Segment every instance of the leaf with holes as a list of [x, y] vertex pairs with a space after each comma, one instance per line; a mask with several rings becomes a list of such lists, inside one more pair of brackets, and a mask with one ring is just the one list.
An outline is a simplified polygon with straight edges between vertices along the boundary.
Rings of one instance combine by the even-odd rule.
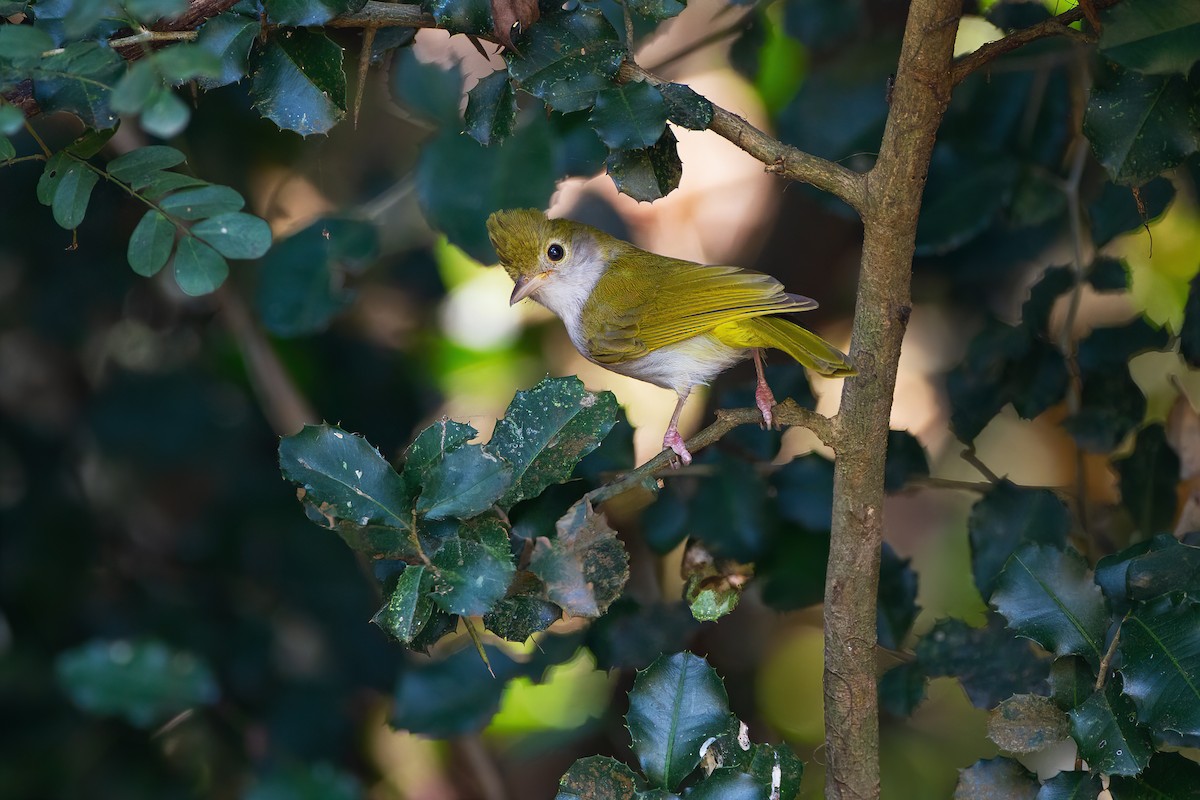
[[432, 597], [435, 603], [448, 613], [469, 616], [483, 615], [491, 611], [506, 593], [515, 571], [515, 566], [507, 532], [498, 516], [484, 515], [462, 523], [454, 536], [446, 540], [431, 558], [435, 577]]
[[604, 515], [594, 511], [586, 498], [576, 503], [556, 524], [556, 534], [553, 540], [543, 537], [537, 539], [528, 569], [545, 583], [548, 598], [573, 616], [599, 617], [619, 595], [629, 576], [627, 555], [615, 531], [610, 528]]
[[1071, 733], [1079, 747], [1080, 756], [1087, 761], [1091, 769], [1110, 775], [1136, 775], [1146, 767], [1154, 751], [1148, 730], [1138, 725], [1133, 701], [1120, 691], [1120, 680], [1108, 683], [1080, 706], [1070, 711]]

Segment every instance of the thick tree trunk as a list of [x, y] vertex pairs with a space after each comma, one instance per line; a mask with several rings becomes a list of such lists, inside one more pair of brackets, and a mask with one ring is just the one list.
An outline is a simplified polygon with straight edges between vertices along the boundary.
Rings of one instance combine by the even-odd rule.
[[876, 687], [876, 602], [883, 521], [883, 473], [891, 408], [901, 344], [910, 311], [910, 279], [917, 221], [932, 148], [952, 89], [951, 60], [962, 0], [913, 0], [891, 99], [891, 111], [876, 165], [867, 177], [864, 242], [851, 353], [859, 374], [846, 382], [835, 435], [837, 449], [831, 549], [825, 593], [825, 666], [824, 681], [827, 772], [826, 797], [835, 800], [879, 797], [878, 710]]

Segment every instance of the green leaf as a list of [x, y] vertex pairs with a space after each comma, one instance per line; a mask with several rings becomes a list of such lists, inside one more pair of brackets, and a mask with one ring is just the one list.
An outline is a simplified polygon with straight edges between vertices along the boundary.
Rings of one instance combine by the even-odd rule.
[[12, 143], [6, 136], [0, 135], [0, 162], [6, 161], [15, 157], [16, 151]]
[[1008, 696], [1028, 691], [1047, 676], [1047, 662], [1034, 656], [1026, 641], [1017, 638], [1004, 625], [999, 615], [992, 614], [985, 628], [972, 628], [959, 619], [943, 619], [918, 642], [916, 649], [917, 661], [930, 677], [947, 676], [957, 677], [972, 704], [979, 708], [989, 709]]
[[136, 19], [142, 22], [154, 22], [160, 19], [177, 17], [182, 15], [187, 9], [188, 5], [187, 0], [122, 0], [122, 6]]
[[32, 75], [34, 96], [43, 113], [61, 111], [76, 114], [86, 126], [95, 129], [111, 128], [118, 120], [109, 105], [111, 90], [125, 71], [125, 62], [114, 50], [97, 42], [73, 42], [66, 45], [61, 52], [41, 59]]
[[1125, 585], [1128, 597], [1136, 601], [1151, 600], [1166, 594], [1176, 592], [1187, 592], [1194, 597], [1200, 595], [1200, 547], [1184, 545], [1169, 534], [1160, 534], [1152, 540], [1157, 546], [1127, 562]]
[[337, 16], [361, 9], [365, 3], [361, 0], [265, 0], [264, 5], [269, 19], [278, 25], [288, 27], [305, 27], [322, 25]]
[[[21, 109], [13, 105], [8, 104], [0, 105], [0, 135], [12, 136], [18, 133], [23, 127], [25, 120], [24, 114]], [[11, 28], [16, 26], [8, 26], [0, 29], [0, 33]]]
[[513, 465], [479, 445], [467, 445], [448, 453], [425, 474], [422, 481], [423, 489], [416, 506], [418, 513], [435, 520], [453, 517], [464, 519], [477, 515], [495, 505], [513, 484]]
[[597, 448], [617, 420], [617, 402], [611, 392], [591, 393], [577, 377], [545, 378], [531, 390], [517, 392], [501, 420], [497, 424], [487, 448], [513, 466], [513, 484], [500, 500], [500, 505], [507, 508], [524, 499], [535, 497], [550, 485], [567, 481], [582, 458]]
[[519, 643], [525, 642], [531, 635], [543, 631], [563, 616], [562, 609], [555, 604], [538, 597], [523, 594], [505, 597], [496, 603], [491, 611], [483, 616], [484, 625], [490, 631], [506, 640]]
[[687, 795], [689, 800], [767, 800], [770, 795], [770, 783], [764, 787], [761, 781], [750, 775], [733, 768], [724, 767], [714, 770], [711, 775], [696, 783]]
[[1125, 458], [1113, 462], [1119, 475], [1122, 503], [1130, 512], [1137, 530], [1147, 537], [1170, 529], [1170, 525], [1175, 516], [1176, 490], [1180, 474], [1180, 460], [1166, 440], [1165, 427], [1159, 423], [1145, 428], [1138, 434], [1133, 452]]
[[169, 87], [159, 86], [150, 96], [142, 110], [140, 120], [141, 129], [155, 136], [166, 139], [176, 136], [186, 128], [191, 115], [190, 107]]
[[646, 82], [632, 82], [597, 91], [594, 107], [589, 120], [602, 142], [612, 150], [652, 148], [664, 134], [667, 116], [666, 109], [662, 94], [656, 87]]
[[886, 541], [882, 547], [877, 602], [877, 640], [880, 646], [897, 650], [903, 647], [915, 621], [919, 608], [916, 603], [917, 591], [917, 575], [911, 567], [911, 559], [901, 559]]
[[543, 100], [553, 109], [560, 112], [578, 111], [593, 105], [597, 91], [609, 87], [625, 55], [615, 30], [600, 11], [583, 5], [572, 11], [566, 12], [559, 11], [543, 16], [519, 43], [520, 53], [506, 52], [505, 57], [511, 75], [521, 89]]
[[1124, 681], [1124, 691], [1136, 703], [1138, 719], [1160, 737], [1169, 733], [1193, 741], [1200, 740], [1200, 603], [1180, 595], [1161, 597], [1154, 601], [1138, 606], [1123, 622], [1118, 649], [1121, 655], [1120, 671]]
[[79, 161], [71, 160], [65, 164], [53, 196], [52, 209], [55, 221], [62, 227], [69, 230], [77, 228], [84, 218], [92, 192], [99, 178], [96, 172]]
[[360, 272], [376, 261], [379, 254], [378, 230], [367, 221], [345, 218], [319, 218], [303, 230], [275, 244], [263, 260], [255, 299], [259, 314], [266, 328], [277, 336], [293, 337], [321, 331], [354, 300], [354, 293], [346, 288], [347, 276]]
[[57, 152], [46, 161], [36, 187], [36, 196], [39, 202], [46, 206], [50, 206], [52, 202], [67, 167], [72, 161], [65, 152]]
[[1074, 288], [1075, 283], [1074, 270], [1064, 266], [1046, 268], [1037, 282], [1030, 290], [1030, 294], [1022, 308], [1022, 323], [1031, 327], [1040, 337], [1049, 338], [1049, 318], [1057, 299]]
[[41, 29], [27, 25], [6, 25], [0, 26], [0, 58], [20, 68], [35, 64], [42, 58], [42, 54], [55, 48], [56, 44], [53, 38]]
[[200, 88], [206, 91], [240, 81], [247, 73], [249, 52], [261, 30], [261, 24], [258, 18], [230, 11], [207, 20], [199, 29], [196, 45], [217, 57], [220, 67], [216, 75], [200, 78], [196, 81]]
[[110, 99], [110, 104], [114, 112], [125, 114], [136, 114], [140, 113], [155, 91], [161, 88], [162, 82], [155, 70], [151, 61], [146, 58], [134, 63], [119, 80], [115, 86]]
[[885, 465], [884, 480], [885, 491], [889, 493], [898, 492], [915, 479], [927, 478], [930, 473], [928, 458], [918, 439], [906, 430], [891, 430], [888, 435], [887, 454]]
[[1094, 370], [1083, 374], [1083, 388], [1079, 411], [1065, 419], [1062, 424], [1081, 449], [1095, 453], [1108, 453], [1118, 447], [1141, 423], [1145, 417], [1147, 405], [1145, 396], [1130, 375], [1124, 363]]
[[1062, 771], [1045, 782], [1039, 791], [1036, 800], [1095, 800], [1102, 790], [1101, 775], [1086, 771]]
[[[746, 754], [750, 757], [738, 765], [754, 777], [764, 789], [771, 789], [777, 785], [779, 798], [795, 798], [799, 796], [803, 775], [804, 765], [787, 744], [774, 745], [754, 744]], [[778, 779], [775, 775], [778, 767]]]
[[1032, 542], [1064, 548], [1073, 522], [1067, 506], [1050, 490], [1018, 487], [1004, 479], [992, 488], [972, 507], [967, 525], [972, 557], [972, 572], [976, 585], [985, 601], [991, 597], [998, 577], [1014, 551], [1022, 544]]
[[185, 220], [200, 220], [240, 210], [246, 202], [237, 191], [225, 186], [208, 185], [174, 193], [160, 201], [159, 206], [163, 212]]
[[783, 517], [812, 531], [830, 530], [832, 522], [833, 474], [833, 462], [819, 454], [814, 453], [791, 460], [771, 476], [771, 484], [776, 488], [779, 510]]
[[500, 648], [484, 646], [493, 675], [476, 650], [470, 647], [463, 648], [442, 659], [409, 663], [400, 675], [396, 689], [391, 724], [398, 729], [439, 738], [447, 738], [481, 729], [498, 710], [507, 681], [519, 673], [519, 666]]
[[684, 597], [694, 618], [700, 622], [715, 621], [733, 612], [736, 608], [743, 592], [753, 574], [753, 567], [740, 564], [729, 559], [715, 559], [701, 542], [693, 541], [687, 546], [680, 572], [685, 581]]
[[1112, 368], [1123, 367], [1130, 358], [1143, 352], [1168, 349], [1169, 337], [1167, 330], [1153, 327], [1141, 317], [1124, 326], [1097, 328], [1079, 344], [1077, 358], [1080, 370], [1086, 373]]
[[342, 49], [322, 33], [303, 30], [279, 31], [260, 52], [251, 77], [251, 95], [255, 109], [282, 129], [294, 131], [304, 136], [327, 132], [346, 115], [346, 81], [342, 66]]
[[686, 85], [673, 83], [658, 86], [665, 103], [669, 120], [674, 123], [690, 130], [706, 130], [711, 123], [714, 111], [712, 103]]
[[1200, 7], [1189, 0], [1128, 0], [1101, 12], [1102, 27], [1099, 44], [1100, 52], [1109, 59], [1138, 72], [1155, 74], [1176, 73], [1185, 76], [1200, 57]]
[[395, 98], [406, 110], [426, 118], [436, 126], [444, 129], [443, 134], [458, 133], [461, 126], [460, 102], [463, 89], [463, 77], [461, 69], [456, 65], [446, 67], [421, 61], [412, 48], [406, 48], [395, 57], [390, 84]]
[[433, 15], [438, 27], [454, 33], [462, 33], [476, 35], [491, 35], [494, 26], [491, 5], [487, 0], [424, 0], [422, 7]]
[[517, 108], [514, 90], [506, 70], [498, 70], [483, 78], [470, 90], [465, 114], [465, 131], [484, 147], [497, 143], [512, 134], [515, 126]]
[[252, 259], [261, 257], [269, 250], [271, 243], [271, 231], [269, 225], [259, 217], [240, 212], [230, 212], [211, 217], [198, 223], [191, 228], [191, 233], [211, 245], [225, 257], [233, 259]]
[[981, 759], [968, 768], [960, 771], [957, 785], [953, 796], [954, 800], [988, 800], [992, 798], [1008, 800], [1035, 800], [1040, 787], [1035, 776], [1016, 761], [1001, 756], [990, 759]]
[[1054, 660], [1051, 667], [1049, 679], [1051, 696], [1060, 709], [1066, 711], [1077, 707], [1090, 697], [1093, 692], [1096, 681], [1096, 674], [1083, 658], [1071, 656]]
[[1019, 635], [1034, 641], [1048, 651], [1060, 656], [1071, 654], [1084, 656], [1095, 665], [1102, 658], [1105, 635], [1109, 621], [1102, 594], [1090, 577], [1086, 561], [1072, 548], [1062, 549], [1028, 542], [1014, 552], [997, 581], [991, 602]]
[[195, 43], [180, 43], [155, 51], [152, 58], [155, 66], [166, 81], [177, 85], [198, 78], [215, 79], [221, 75], [222, 67], [220, 60], [215, 54]]
[[54, 664], [59, 684], [77, 706], [88, 713], [105, 716], [120, 716], [136, 727], [150, 728], [189, 708], [215, 703], [218, 698], [218, 687], [212, 672], [204, 662], [187, 653], [175, 650], [158, 641], [136, 642], [98, 639], [60, 654]]
[[433, 577], [425, 565], [408, 565], [400, 575], [394, 587], [387, 592], [384, 604], [370, 621], [398, 642], [407, 645], [418, 635], [429, 620], [434, 605], [428, 594], [433, 583]]
[[615, 531], [610, 528], [603, 513], [595, 512], [586, 498], [574, 504], [556, 524], [555, 539], [538, 538], [529, 563], [529, 570], [544, 582], [547, 597], [573, 616], [599, 617], [619, 595], [629, 576], [627, 555]]
[[99, 131], [88, 129], [66, 148], [66, 152], [82, 159], [90, 159], [100, 152], [116, 133], [116, 127]]
[[623, 798], [632, 798], [644, 788], [644, 783], [638, 775], [625, 765], [608, 756], [591, 756], [575, 761], [562, 777], [555, 800], [617, 800]]
[[543, 113], [530, 113], [522, 116], [512, 136], [500, 147], [486, 148], [456, 130], [445, 130], [422, 148], [416, 170], [417, 195], [422, 211], [430, 225], [445, 233], [450, 241], [481, 262], [492, 263], [495, 257], [485, 226], [486, 219], [493, 212], [504, 208], [545, 207], [554, 191], [558, 176], [552, 159], [547, 156], [553, 149], [551, 129]]
[[1197, 100], [1197, 89], [1180, 77], [1147, 77], [1131, 71], [1120, 71], [1111, 80], [1103, 81], [1092, 89], [1084, 119], [1084, 130], [1098, 159], [1116, 184], [1140, 185], [1180, 163], [1200, 146], [1200, 104]]
[[1145, 771], [1135, 778], [1114, 775], [1109, 778], [1109, 790], [1113, 800], [1196, 800], [1200, 795], [1200, 765], [1177, 753], [1161, 752], [1154, 755]]
[[319, 510], [331, 527], [339, 520], [350, 520], [363, 527], [375, 523], [406, 532], [412, 531], [412, 496], [399, 476], [381, 454], [362, 437], [327, 424], [305, 426], [301, 432], [281, 439], [279, 449], [280, 467], [284, 477], [300, 486], [304, 492], [303, 501]]
[[405, 451], [402, 475], [406, 485], [414, 495], [423, 484], [424, 476], [450, 452], [458, 449], [477, 436], [477, 432], [470, 424], [456, 422], [444, 417], [442, 419], [424, 429], [414, 440]]
[[1187, 300], [1185, 305], [1183, 322], [1179, 333], [1180, 353], [1188, 365], [1194, 368], [1200, 366], [1200, 273], [1190, 281]]
[[903, 663], [885, 672], [879, 679], [877, 689], [881, 711], [901, 719], [911, 716], [925, 696], [927, 675], [918, 663]]
[[127, 255], [129, 263], [135, 273], [147, 277], [157, 274], [168, 261], [174, 248], [176, 227], [171, 221], [156, 210], [150, 209], [145, 214], [132, 233], [128, 247]]
[[206, 186], [211, 185], [206, 181], [192, 176], [177, 172], [164, 171], [146, 175], [134, 182], [133, 188], [143, 194], [148, 198], [156, 200], [167, 194], [181, 189]]
[[228, 275], [228, 264], [216, 250], [192, 237], [185, 236], [178, 243], [174, 259], [174, 272], [176, 282], [184, 293], [194, 297], [214, 292], [223, 282]]
[[1133, 702], [1119, 690], [1119, 682], [1110, 681], [1102, 690], [1096, 692], [1080, 706], [1070, 711], [1072, 735], [1079, 747], [1080, 756], [1087, 761], [1092, 770], [1110, 775], [1136, 775], [1145, 768], [1154, 752], [1149, 733], [1138, 725]]
[[354, 800], [360, 800], [366, 795], [356, 776], [336, 769], [323, 761], [309, 766], [277, 767], [245, 789], [242, 800]]
[[1032, 694], [1017, 694], [1003, 701], [990, 712], [987, 737], [1004, 752], [1016, 754], [1026, 754], [1038, 752], [1070, 738], [1070, 725], [1068, 717], [1050, 698]]
[[150, 175], [180, 164], [186, 160], [184, 154], [175, 148], [159, 145], [143, 146], [124, 154], [111, 161], [107, 166], [108, 173], [118, 180], [131, 185], [137, 185]]
[[1128, 289], [1129, 283], [1128, 269], [1125, 262], [1114, 258], [1098, 257], [1093, 263], [1088, 275], [1088, 281], [1097, 292], [1120, 292]]
[[643, 669], [661, 654], [681, 650], [699, 626], [686, 606], [681, 602], [642, 604], [626, 595], [614, 602], [603, 616], [590, 625], [587, 632], [587, 645], [594, 654], [598, 669], [630, 668]]
[[1137, 189], [1141, 201], [1141, 208], [1131, 188], [1110, 182], [1105, 184], [1099, 197], [1088, 208], [1092, 238], [1098, 250], [1119, 234], [1139, 228], [1146, 223], [1161, 216], [1175, 197], [1175, 187], [1166, 177], [1157, 177]]
[[606, 161], [607, 171], [619, 191], [641, 202], [651, 202], [665, 196], [678, 187], [682, 174], [682, 164], [679, 159], [674, 135], [668, 127], [654, 146], [645, 149], [612, 151]]
[[684, 652], [661, 657], [636, 677], [629, 698], [629, 710], [625, 719], [632, 738], [632, 746], [644, 773], [654, 786], [674, 790], [700, 763], [700, 746], [710, 738], [718, 736], [726, 729], [730, 715], [725, 688], [716, 673], [702, 658]]
[[[515, 571], [515, 567], [507, 532], [499, 518], [493, 515], [484, 515], [460, 524], [456, 535], [446, 540], [431, 558], [436, 577], [433, 599], [438, 606], [449, 613], [470, 616], [482, 615], [489, 612], [506, 593]], [[447, 462], [457, 454], [473, 451], [465, 448], [448, 456]]]

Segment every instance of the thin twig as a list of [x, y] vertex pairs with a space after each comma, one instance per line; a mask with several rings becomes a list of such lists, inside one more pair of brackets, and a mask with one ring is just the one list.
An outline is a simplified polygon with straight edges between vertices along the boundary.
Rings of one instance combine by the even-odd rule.
[[[671, 451], [665, 450], [641, 466], [602, 486], [586, 495], [592, 504], [596, 505], [638, 487], [656, 483], [655, 473], [668, 467], [673, 455]], [[690, 451], [695, 452], [718, 441], [735, 428], [747, 424], [758, 424], [762, 422], [762, 413], [756, 408], [718, 409], [716, 421], [693, 436], [685, 445]], [[789, 398], [776, 406], [773, 411], [775, 420], [783, 427], [799, 426], [812, 430], [824, 444], [835, 448], [833, 420], [810, 410], [802, 408]]]
[[1107, 674], [1119, 642], [1123, 624], [1131, 612], [1127, 612], [1118, 625], [1117, 629], [1109, 646], [1100, 663], [1097, 679], [1094, 687], [1095, 691], [1099, 691], [1103, 689], [1107, 678]]
[[993, 484], [999, 484], [1003, 479], [990, 469], [979, 457], [973, 446], [967, 448], [962, 451], [961, 458], [973, 467], [990, 482]]
[[194, 30], [165, 31], [144, 30], [138, 33], [108, 40], [109, 45], [113, 50], [145, 44], [165, 42], [192, 41], [197, 40], [198, 32]]
[[725, 27], [711, 32], [695, 41], [681, 47], [669, 55], [646, 67], [647, 72], [658, 72], [664, 69], [704, 48], [717, 43], [745, 29], [754, 11], [744, 15]]
[[[1055, 36], [1064, 36], [1091, 41], [1091, 38], [1069, 26], [1085, 17], [1085, 10], [1078, 6], [1061, 14], [1029, 27], [1017, 30], [1001, 39], [986, 44], [957, 60], [952, 67], [952, 84], [957, 85], [972, 73], [977, 71], [998, 57], [1039, 39]], [[1104, 9], [1117, 4], [1121, 0], [1094, 0], [1093, 7], [1097, 9]]]

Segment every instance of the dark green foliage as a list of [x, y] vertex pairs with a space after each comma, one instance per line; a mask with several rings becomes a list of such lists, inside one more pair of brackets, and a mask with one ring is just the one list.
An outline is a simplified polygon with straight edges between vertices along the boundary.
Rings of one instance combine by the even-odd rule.
[[967, 526], [972, 555], [972, 571], [976, 586], [985, 600], [989, 599], [996, 586], [997, 579], [1013, 552], [1022, 544], [1033, 542], [1063, 548], [1072, 523], [1070, 513], [1063, 501], [1049, 490], [1018, 487], [1005, 480], [996, 485], [972, 507]]
[[1168, 530], [1175, 516], [1176, 494], [1175, 488], [1179, 479], [1179, 458], [1166, 441], [1165, 428], [1161, 425], [1151, 425], [1139, 432], [1133, 451], [1129, 456], [1113, 463], [1120, 477], [1122, 503], [1129, 511], [1136, 527], [1145, 537]]
[[673, 83], [658, 86], [664, 100], [670, 121], [690, 130], [704, 130], [710, 125], [713, 115], [713, 106], [710, 102], [685, 85]]
[[1161, 74], [1177, 73], [1186, 76], [1195, 62], [1200, 59], [1200, 40], [1195, 36], [1200, 27], [1200, 9], [1186, 0], [1130, 0], [1105, 10], [1102, 16], [1103, 27], [1099, 44], [1100, 51], [1107, 58], [1125, 67], [1142, 73]]
[[1038, 792], [1037, 800], [1092, 800], [1098, 796], [1102, 788], [1100, 775], [1085, 771], [1063, 771], [1046, 781]]
[[594, 103], [596, 92], [611, 85], [610, 79], [616, 72], [624, 55], [615, 30], [598, 10], [582, 6], [572, 12], [559, 12], [543, 16], [518, 42], [520, 53], [505, 54], [509, 72], [521, 89], [543, 100], [553, 109], [564, 113], [586, 109]]
[[294, 131], [304, 136], [327, 132], [346, 115], [346, 82], [342, 67], [342, 49], [322, 33], [299, 30], [271, 37], [267, 45], [258, 51], [251, 71], [251, 96], [256, 110], [281, 128]]
[[[1200, 742], [1200, 690], [1194, 678], [1200, 673], [1200, 604], [1188, 597], [1172, 595], [1139, 605], [1123, 622], [1119, 647], [1122, 657], [1121, 675], [1124, 679], [1124, 690], [1137, 706], [1138, 720], [1160, 738], [1170, 734], [1192, 743]], [[1193, 587], [1196, 582], [1193, 572]]]
[[1148, 731], [1137, 723], [1133, 702], [1120, 691], [1119, 682], [1110, 682], [1081, 705], [1070, 711], [1072, 736], [1079, 745], [1080, 754], [1094, 770], [1111, 775], [1136, 775], [1145, 768], [1154, 752]]
[[669, 128], [664, 130], [660, 139], [652, 146], [642, 149], [630, 149], [611, 151], [606, 161], [606, 168], [619, 191], [639, 201], [651, 202], [665, 196], [678, 187], [682, 174], [682, 166], [677, 151], [677, 140]]
[[1148, 767], [1136, 778], [1114, 775], [1110, 780], [1109, 789], [1114, 800], [1154, 800], [1158, 798], [1180, 798], [1184, 800], [1196, 800], [1200, 795], [1200, 765], [1177, 753], [1166, 752], [1154, 755]]
[[951, 676], [959, 678], [968, 697], [976, 707], [989, 709], [1012, 694], [1038, 688], [1047, 675], [1048, 662], [1035, 656], [1026, 642], [1015, 637], [998, 615], [991, 615], [987, 627], [973, 628], [960, 620], [942, 620], [921, 638], [916, 648], [917, 661], [929, 677]]
[[517, 109], [514, 89], [506, 71], [499, 70], [481, 79], [468, 94], [468, 101], [465, 113], [465, 131], [481, 145], [488, 146], [501, 141], [512, 133], [515, 125]]
[[1039, 786], [1035, 775], [1027, 770], [1018, 762], [1008, 758], [998, 757], [979, 761], [961, 772], [954, 796], [955, 800], [972, 800], [976, 798], [1006, 798], [1006, 800], [1034, 800], [1038, 796]]
[[1082, 657], [1069, 656], [1056, 659], [1051, 666], [1049, 679], [1051, 696], [1061, 709], [1066, 711], [1077, 707], [1093, 694], [1097, 674]]
[[122, 640], [94, 640], [75, 649], [61, 653], [55, 664], [57, 678], [74, 703], [84, 711], [104, 716], [120, 716], [136, 727], [147, 728], [162, 723], [174, 715], [194, 706], [212, 704], [218, 700], [218, 687], [212, 671], [202, 660], [157, 641], [133, 642]]
[[1086, 563], [1075, 549], [1028, 543], [1014, 551], [998, 578], [991, 602], [1008, 621], [1009, 626], [1019, 634], [1036, 642], [1045, 649], [1057, 655], [1080, 655], [1097, 665], [1103, 655], [1108, 616], [1100, 589], [1091, 579]]
[[[1162, 215], [1175, 196], [1174, 184], [1162, 177], [1157, 177], [1137, 189], [1137, 198], [1131, 188], [1111, 183], [1105, 183], [1099, 197], [1088, 207], [1088, 216], [1091, 223], [1092, 238], [1097, 247], [1101, 247], [1120, 234], [1137, 228]], [[1138, 197], [1140, 197], [1144, 212], [1139, 208]], [[1096, 265], [1104, 263], [1104, 259], [1098, 259]]]
[[196, 44], [217, 57], [220, 65], [218, 73], [213, 76], [200, 77], [197, 82], [201, 88], [208, 90], [239, 81], [247, 74], [249, 52], [260, 32], [261, 24], [257, 17], [245, 15], [235, 11], [229, 11], [210, 19], [201, 26]]
[[1200, 286], [1200, 274], [1190, 283], [1188, 297], [1185, 307], [1184, 320], [1179, 336], [1181, 354], [1189, 366], [1195, 367], [1200, 366], [1200, 290], [1196, 287]]
[[663, 96], [657, 87], [645, 82], [636, 82], [599, 91], [589, 120], [602, 142], [611, 150], [637, 150], [654, 147], [663, 134], [667, 118], [667, 111]]
[[916, 618], [919, 608], [916, 603], [917, 589], [917, 576], [910, 565], [910, 560], [899, 558], [888, 543], [884, 543], [881, 554], [880, 579], [877, 606], [877, 623], [878, 643], [885, 648], [897, 649], [902, 646]]
[[598, 667], [602, 669], [625, 668], [645, 669], [660, 653], [679, 651], [699, 626], [684, 603], [643, 605], [628, 597], [618, 600], [610, 606], [606, 614], [590, 627], [588, 633], [588, 645], [595, 655]]
[[913, 480], [928, 477], [930, 473], [928, 459], [925, 452], [918, 439], [907, 431], [891, 430], [888, 436], [887, 459], [885, 463], [884, 482], [885, 492], [898, 492]]

